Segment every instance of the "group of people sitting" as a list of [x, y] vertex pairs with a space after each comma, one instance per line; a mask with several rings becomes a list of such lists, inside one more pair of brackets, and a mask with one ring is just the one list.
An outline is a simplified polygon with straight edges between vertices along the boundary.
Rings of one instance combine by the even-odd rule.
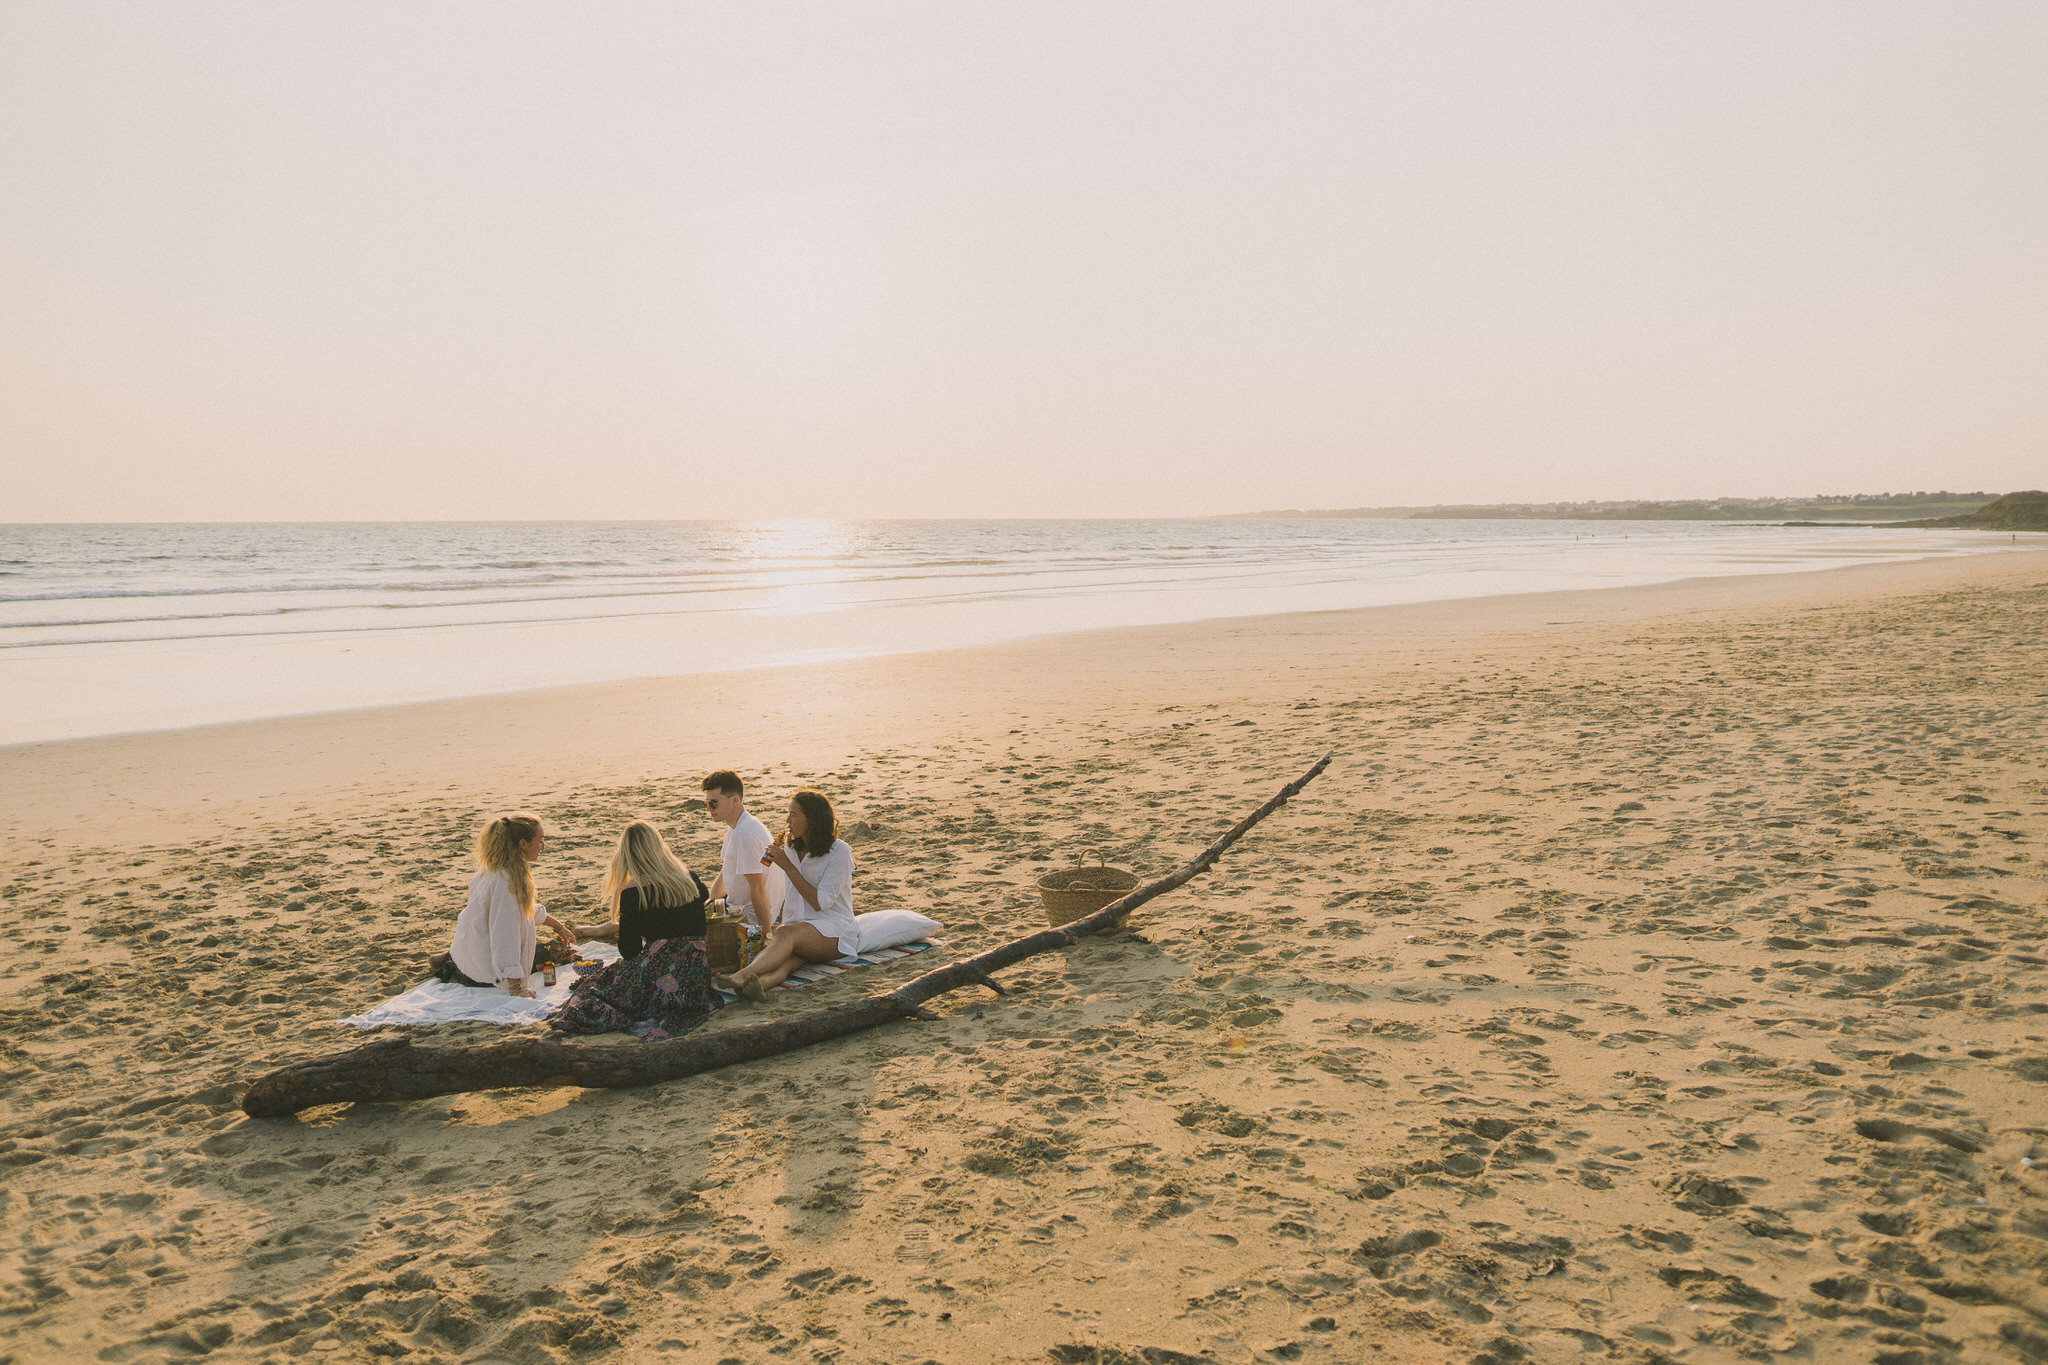
[[[475, 850], [479, 866], [447, 954], [435, 958], [440, 979], [532, 998], [530, 986], [540, 934], [550, 932], [567, 948], [585, 939], [616, 939], [621, 959], [577, 979], [568, 1000], [551, 1018], [551, 1027], [573, 1035], [632, 1030], [653, 1038], [672, 1036], [698, 1026], [722, 1004], [717, 989], [755, 1002], [802, 965], [853, 959], [859, 947], [852, 901], [853, 858], [827, 797], [814, 790], [800, 790], [790, 801], [785, 835], [778, 839], [746, 808], [743, 782], [724, 769], [702, 780], [707, 812], [725, 827], [719, 872], [709, 886], [673, 854], [654, 825], [637, 820], [624, 828], [602, 884], [601, 901], [611, 915], [610, 922], [570, 927], [536, 901], [531, 865], [546, 853], [546, 832], [538, 818], [525, 814], [496, 817], [480, 832]], [[751, 961], [729, 976], [711, 974], [705, 943], [708, 910], [721, 901], [727, 916], [752, 921], [765, 943]]]

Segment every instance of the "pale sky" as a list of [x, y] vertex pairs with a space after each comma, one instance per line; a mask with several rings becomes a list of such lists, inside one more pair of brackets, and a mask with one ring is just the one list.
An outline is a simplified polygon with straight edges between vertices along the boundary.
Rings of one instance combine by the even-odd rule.
[[1079, 4], [121, 3], [3, 0], [0, 25], [0, 520], [1179, 515], [1291, 506], [2043, 487], [2048, 463], [2048, 3], [1751, 3]]

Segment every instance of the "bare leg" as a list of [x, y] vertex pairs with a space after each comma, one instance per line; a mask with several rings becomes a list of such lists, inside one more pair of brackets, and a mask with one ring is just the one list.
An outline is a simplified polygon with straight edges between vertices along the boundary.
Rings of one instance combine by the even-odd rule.
[[824, 937], [810, 923], [795, 923], [777, 927], [767, 944], [748, 966], [732, 976], [735, 983], [750, 978], [758, 980], [765, 989], [781, 984], [792, 972], [809, 963], [836, 961], [841, 955], [837, 939]]

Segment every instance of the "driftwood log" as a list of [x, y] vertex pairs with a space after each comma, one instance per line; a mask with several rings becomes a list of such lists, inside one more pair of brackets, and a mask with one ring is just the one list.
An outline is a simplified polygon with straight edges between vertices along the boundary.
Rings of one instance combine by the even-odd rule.
[[1059, 927], [1044, 929], [919, 976], [893, 991], [786, 1019], [696, 1033], [638, 1047], [596, 1047], [546, 1038], [520, 1038], [473, 1046], [423, 1047], [401, 1034], [283, 1068], [255, 1080], [241, 1103], [250, 1117], [279, 1117], [320, 1105], [350, 1102], [386, 1102], [503, 1088], [572, 1086], [597, 1088], [641, 1086], [779, 1054], [902, 1019], [933, 1019], [926, 1001], [963, 987], [984, 986], [1006, 995], [991, 973], [1031, 956], [1075, 945], [1083, 936], [1114, 925], [1138, 907], [1207, 870], [1231, 845], [1320, 774], [1332, 759], [1329, 753], [1175, 872], [1139, 888], [1093, 914]]

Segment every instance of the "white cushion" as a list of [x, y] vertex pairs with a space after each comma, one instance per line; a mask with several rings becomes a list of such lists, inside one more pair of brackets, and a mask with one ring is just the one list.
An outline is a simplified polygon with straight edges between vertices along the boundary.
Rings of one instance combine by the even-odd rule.
[[914, 942], [943, 927], [939, 922], [907, 909], [894, 909], [857, 914], [855, 918], [860, 954], [865, 954]]

